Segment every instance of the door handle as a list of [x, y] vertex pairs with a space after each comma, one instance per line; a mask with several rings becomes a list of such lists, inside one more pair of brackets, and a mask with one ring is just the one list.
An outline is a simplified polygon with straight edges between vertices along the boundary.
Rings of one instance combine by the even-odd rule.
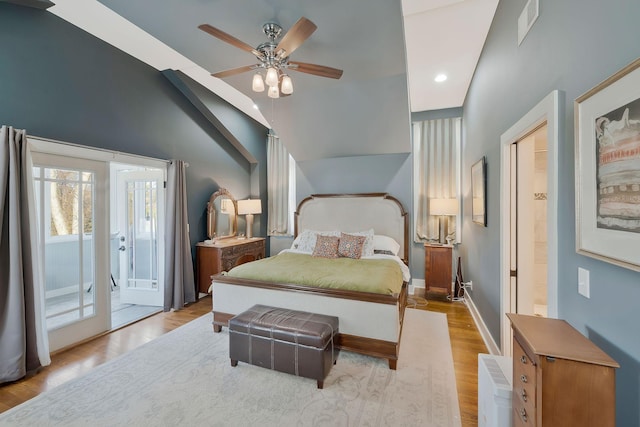
[[117, 249], [120, 251], [125, 251], [126, 249], [127, 248], [123, 245], [122, 245]]

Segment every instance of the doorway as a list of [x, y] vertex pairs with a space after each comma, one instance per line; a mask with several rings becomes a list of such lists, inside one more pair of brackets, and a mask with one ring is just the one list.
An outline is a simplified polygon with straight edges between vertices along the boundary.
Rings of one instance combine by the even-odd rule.
[[555, 90], [544, 99], [501, 136], [501, 175], [500, 179], [501, 193], [500, 201], [501, 205], [500, 225], [501, 233], [501, 353], [508, 356], [512, 355], [512, 331], [506, 313], [517, 313], [556, 318], [558, 314], [557, 287], [558, 264], [557, 253], [557, 217], [559, 125], [562, 114], [560, 101], [562, 93]]
[[38, 138], [29, 137], [32, 144], [34, 185], [45, 287], [45, 312], [51, 352], [55, 351], [150, 315], [162, 310], [164, 294], [164, 203], [166, 162]]
[[111, 163], [111, 239], [110, 243], [111, 259], [111, 328], [114, 329], [161, 311], [164, 303], [164, 266], [163, 262], [164, 246], [164, 185], [165, 175], [162, 169], [119, 163]]
[[511, 264], [510, 269], [511, 279], [511, 302], [509, 312], [546, 317], [548, 312], [547, 265], [548, 242], [547, 237], [547, 162], [547, 126], [545, 122], [541, 127], [511, 145], [511, 187], [516, 189], [511, 198]]

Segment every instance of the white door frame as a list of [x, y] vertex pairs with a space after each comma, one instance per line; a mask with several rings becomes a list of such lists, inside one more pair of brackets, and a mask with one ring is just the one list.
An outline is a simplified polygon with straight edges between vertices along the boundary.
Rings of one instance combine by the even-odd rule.
[[548, 318], [558, 318], [558, 232], [557, 216], [558, 202], [558, 152], [560, 137], [561, 120], [564, 111], [561, 101], [564, 97], [562, 92], [555, 90], [548, 95], [519, 120], [501, 136], [500, 211], [500, 259], [501, 315], [500, 319], [501, 331], [501, 353], [506, 356], [511, 356], [512, 335], [510, 323], [506, 315], [510, 310], [511, 302], [510, 254], [511, 224], [510, 218], [511, 200], [511, 145], [526, 136], [538, 127], [546, 123], [547, 127], [548, 155], [547, 188], [547, 238], [548, 244], [547, 263], [548, 267], [547, 282]]

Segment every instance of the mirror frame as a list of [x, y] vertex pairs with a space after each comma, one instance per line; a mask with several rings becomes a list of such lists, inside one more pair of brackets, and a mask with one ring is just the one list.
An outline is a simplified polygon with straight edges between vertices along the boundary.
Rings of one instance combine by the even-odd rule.
[[[207, 204], [207, 217], [206, 230], [208, 239], [214, 241], [235, 237], [237, 234], [237, 218], [238, 214], [237, 201], [229, 191], [224, 188], [220, 188], [211, 195], [208, 203]], [[224, 196], [225, 196], [232, 200], [236, 213], [231, 223], [231, 229], [229, 234], [225, 236], [216, 236], [214, 237], [216, 220], [215, 199]]]

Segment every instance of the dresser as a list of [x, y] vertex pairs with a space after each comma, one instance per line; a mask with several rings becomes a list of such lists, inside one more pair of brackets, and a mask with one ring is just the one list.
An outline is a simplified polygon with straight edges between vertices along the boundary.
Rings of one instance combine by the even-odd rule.
[[513, 328], [513, 390], [512, 401], [514, 426], [543, 426], [548, 427], [563, 426], [600, 427], [615, 426], [615, 370], [620, 365], [592, 342], [563, 320], [513, 314], [507, 314]]
[[448, 245], [436, 245], [428, 243], [424, 245], [425, 251], [425, 286], [426, 292], [431, 292], [451, 296], [452, 282], [452, 246]]
[[264, 258], [265, 256], [265, 238], [230, 238], [220, 240], [212, 244], [206, 244], [202, 242], [196, 244], [196, 280], [199, 292], [207, 293], [211, 283], [211, 276], [219, 273], [223, 271], [227, 271], [236, 266], [248, 262]]

